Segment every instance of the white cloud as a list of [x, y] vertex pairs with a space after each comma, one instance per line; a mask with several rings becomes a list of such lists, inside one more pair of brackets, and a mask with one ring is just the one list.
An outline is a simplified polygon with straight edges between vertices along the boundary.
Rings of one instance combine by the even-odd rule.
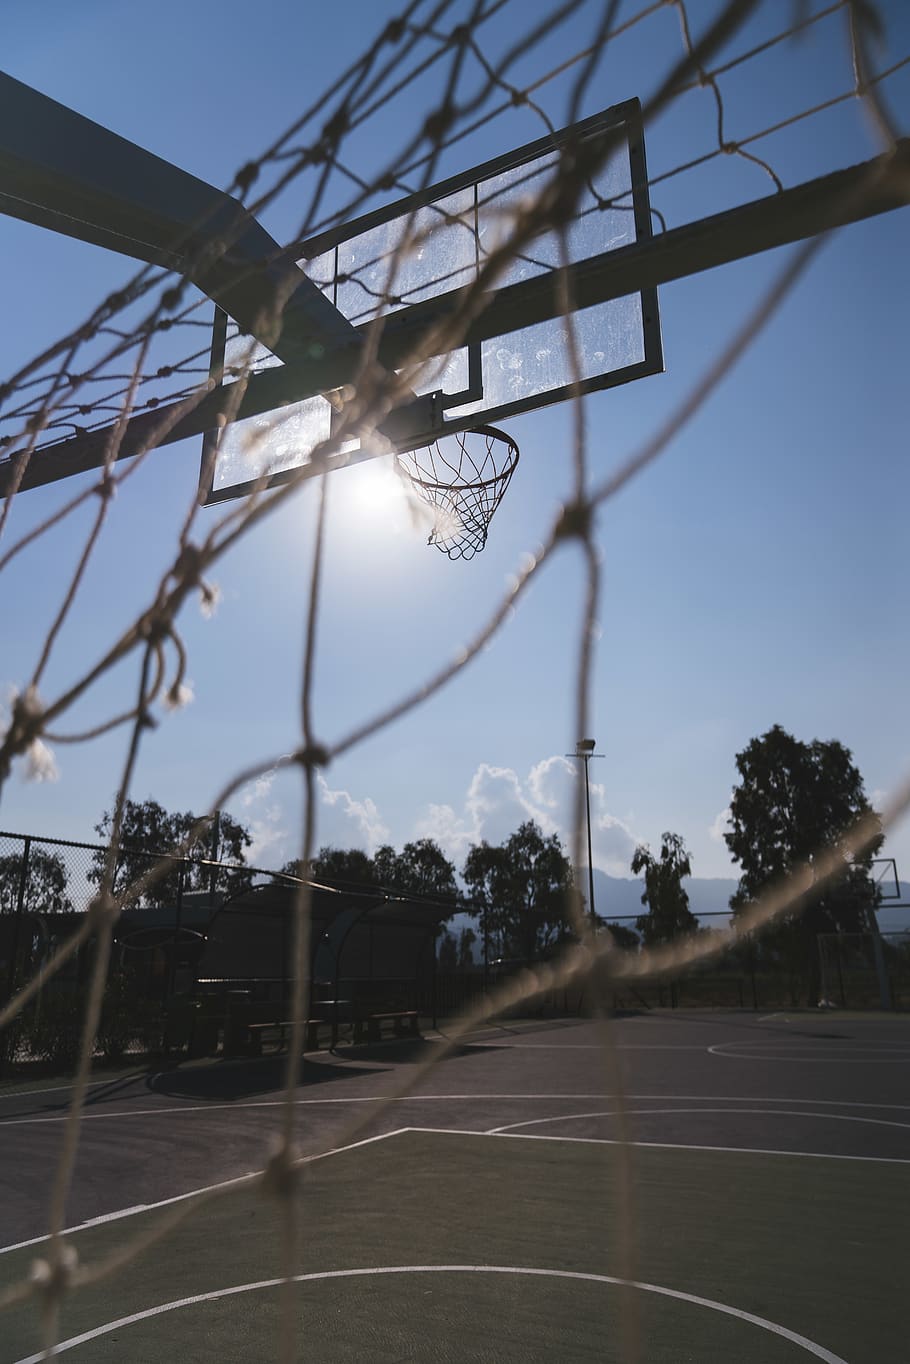
[[[539, 762], [524, 779], [511, 769], [482, 764], [474, 772], [460, 811], [450, 805], [432, 805], [418, 823], [416, 836], [434, 838], [459, 868], [470, 846], [484, 839], [493, 844], [504, 842], [524, 820], [535, 820], [545, 835], [558, 834], [567, 852], [571, 852], [575, 791], [578, 775], [572, 762], [557, 754]], [[608, 811], [605, 786], [591, 782], [592, 859], [596, 867], [615, 875], [627, 875], [636, 840], [626, 822]], [[581, 861], [586, 862], [586, 830]]]
[[[252, 842], [246, 858], [252, 865], [277, 866], [300, 854], [299, 806], [296, 796], [291, 794], [289, 810], [276, 791], [276, 779], [286, 774], [291, 755], [285, 755], [275, 766], [249, 783], [240, 793], [241, 819], [251, 834]], [[321, 774], [318, 778], [318, 807], [316, 829], [316, 846], [359, 847], [372, 854], [381, 843], [391, 841], [390, 831], [374, 800], [369, 797], [358, 798], [347, 790], [331, 788]]]
[[[344, 847], [361, 846], [371, 855], [379, 845], [390, 840], [390, 832], [372, 798], [355, 799], [347, 790], [330, 788], [324, 778], [320, 774], [318, 778], [321, 808], [318, 825], [317, 846], [331, 845]], [[326, 811], [332, 812], [327, 818]]]
[[249, 830], [252, 841], [246, 853], [247, 860], [251, 865], [260, 866], [266, 865], [277, 866], [289, 860], [287, 823], [283, 803], [272, 795], [274, 781], [287, 758], [283, 758], [273, 767], [248, 784], [240, 793], [240, 801], [243, 811], [242, 821]]
[[[358, 847], [371, 854], [386, 841], [399, 847], [410, 838], [432, 837], [459, 871], [471, 846], [485, 840], [494, 845], [504, 842], [524, 821], [534, 820], [546, 836], [557, 834], [568, 854], [572, 856], [572, 830], [578, 774], [572, 761], [556, 754], [539, 762], [524, 777], [512, 769], [481, 762], [473, 773], [461, 802], [428, 804], [405, 832], [391, 829], [385, 813], [374, 798], [330, 786], [322, 774], [318, 778], [319, 804], [315, 846]], [[249, 784], [239, 796], [243, 819], [254, 840], [247, 857], [252, 864], [276, 866], [299, 854], [297, 822], [276, 794], [275, 782], [285, 769], [284, 760]], [[627, 876], [637, 841], [628, 821], [609, 811], [605, 785], [590, 781], [592, 850], [594, 867], [615, 876]], [[586, 827], [582, 808], [581, 864], [587, 864]]]
[[718, 813], [708, 830], [709, 836], [715, 843], [723, 843], [725, 833], [728, 827], [732, 812], [729, 806]]
[[49, 746], [42, 739], [34, 739], [26, 753], [26, 764], [25, 773], [27, 780], [38, 782], [56, 782], [59, 778], [59, 773], [54, 755]]

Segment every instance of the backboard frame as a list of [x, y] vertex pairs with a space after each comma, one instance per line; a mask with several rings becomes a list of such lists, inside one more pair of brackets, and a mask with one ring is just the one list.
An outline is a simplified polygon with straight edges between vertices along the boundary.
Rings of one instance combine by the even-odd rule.
[[[484, 182], [516, 170], [575, 142], [618, 137], [629, 153], [629, 188], [623, 195], [634, 225], [635, 246], [646, 245], [652, 238], [650, 201], [640, 101], [632, 98], [561, 129], [311, 237], [291, 248], [303, 265], [398, 219], [404, 222], [436, 202], [474, 189]], [[452, 409], [483, 399], [480, 341], [466, 344], [468, 383], [455, 394], [437, 390], [394, 410], [381, 428], [399, 453], [417, 449], [433, 440], [623, 384], [664, 370], [657, 287], [646, 287], [634, 292], [639, 297], [642, 359], [534, 394], [454, 415]], [[308, 476], [305, 463], [220, 487], [215, 486], [216, 447], [222, 433], [215, 429], [204, 436], [200, 480], [200, 500], [208, 506]], [[389, 330], [407, 330], [407, 313], [420, 317], [425, 330], [435, 300], [428, 299], [385, 315], [382, 326]], [[218, 382], [225, 367], [226, 316], [218, 308], [214, 322], [211, 372]], [[379, 450], [353, 450], [339, 463], [353, 463], [375, 457]], [[525, 284], [546, 282], [556, 271], [545, 271]], [[491, 290], [488, 312], [495, 316], [498, 290]], [[550, 319], [559, 316], [555, 295], [550, 306]], [[358, 327], [358, 332], [376, 325], [372, 318]], [[273, 410], [277, 412], [294, 406], [293, 401]], [[503, 327], [502, 336], [512, 334], [512, 328]], [[450, 300], [451, 290], [439, 299]]]

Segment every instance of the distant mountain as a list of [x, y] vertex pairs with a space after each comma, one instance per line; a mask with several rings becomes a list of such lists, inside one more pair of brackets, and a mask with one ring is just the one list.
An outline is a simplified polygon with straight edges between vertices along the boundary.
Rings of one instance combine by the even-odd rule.
[[[640, 901], [644, 883], [640, 879], [612, 877], [595, 868], [594, 879], [595, 909], [607, 919], [625, 920], [630, 928], [634, 926], [628, 916], [637, 916], [647, 911]], [[724, 924], [723, 915], [729, 914], [729, 901], [739, 882], [734, 878], [706, 878], [690, 877], [684, 883], [689, 895], [690, 909], [708, 926], [713, 923], [719, 926]], [[885, 933], [910, 930], [910, 883], [901, 882], [900, 904], [890, 905], [888, 901], [883, 902], [878, 914], [880, 930]], [[587, 868], [581, 868], [581, 883], [583, 891], [587, 896], [588, 881]]]
[[[647, 908], [640, 903], [644, 884], [640, 879], [611, 877], [595, 868], [594, 879], [595, 906], [597, 913], [608, 919], [620, 919], [645, 913]], [[729, 913], [729, 901], [737, 886], [737, 880], [730, 878], [706, 878], [690, 877], [685, 882], [692, 911], [697, 917]], [[583, 892], [587, 895], [588, 883], [587, 868], [581, 870], [581, 884]], [[706, 924], [712, 920], [706, 917]]]

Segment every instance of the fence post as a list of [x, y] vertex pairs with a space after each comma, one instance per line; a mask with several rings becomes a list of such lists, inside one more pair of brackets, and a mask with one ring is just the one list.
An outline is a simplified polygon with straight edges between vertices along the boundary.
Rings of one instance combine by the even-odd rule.
[[488, 919], [489, 909], [488, 905], [484, 904], [482, 912], [483, 956], [483, 994], [485, 1004], [488, 995], [489, 987], [488, 982], [489, 960], [489, 928]]
[[892, 1006], [890, 986], [886, 969], [879, 925], [876, 913], [874, 908], [869, 908], [869, 917], [871, 926], [873, 945], [873, 954], [879, 990], [880, 1006], [884, 1011], [889, 1011]]
[[[7, 999], [11, 1000], [15, 990], [21, 935], [21, 928], [28, 877], [28, 872], [31, 844], [31, 836], [24, 836], [23, 843], [14, 922], [11, 937], [10, 958], [7, 985]], [[12, 1060], [12, 1055], [7, 1056], [6, 1039], [0, 1039], [0, 1074], [4, 1070], [7, 1062]]]
[[214, 909], [216, 895], [221, 836], [221, 810], [215, 810], [212, 824], [209, 856], [213, 864], [210, 871], [209, 888], [210, 911]]
[[177, 887], [177, 893], [172, 950], [172, 956], [167, 993], [167, 1002], [172, 1001], [176, 992], [179, 946], [182, 928], [182, 917], [185, 864], [182, 859], [178, 864]]
[[847, 999], [843, 974], [840, 944], [840, 937], [839, 933], [836, 942], [836, 956], [840, 995], [841, 999], [841, 1006], [847, 1008]]
[[19, 953], [21, 930], [28, 876], [30, 853], [32, 840], [30, 836], [24, 836], [23, 843], [14, 924], [13, 928], [8, 979], [8, 998], [12, 998], [14, 992]]

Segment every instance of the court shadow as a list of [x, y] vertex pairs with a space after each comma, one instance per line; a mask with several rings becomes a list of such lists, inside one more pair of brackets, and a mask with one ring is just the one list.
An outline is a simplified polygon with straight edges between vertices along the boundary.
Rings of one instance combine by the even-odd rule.
[[[439, 1054], [440, 1064], [462, 1055], [471, 1054], [474, 1050], [471, 1046], [460, 1043], [444, 1048], [440, 1042], [424, 1038], [414, 1038], [391, 1039], [376, 1043], [364, 1043], [338, 1049], [331, 1055], [340, 1062], [348, 1055], [352, 1060], [343, 1064], [350, 1066], [363, 1061], [388, 1065], [407, 1065], [424, 1063], [434, 1052]], [[496, 1049], [495, 1042], [485, 1043], [485, 1049], [490, 1050]], [[345, 1069], [344, 1074], [351, 1074], [350, 1069]]]
[[[220, 1061], [175, 1068], [149, 1075], [146, 1087], [154, 1093], [176, 1098], [222, 1101], [278, 1092], [284, 1089], [287, 1077], [287, 1060], [285, 1054], [278, 1053], [263, 1058]], [[302, 1066], [299, 1084], [305, 1087], [359, 1074], [376, 1074], [378, 1069], [376, 1065], [360, 1066], [325, 1055], [327, 1059], [306, 1057]]]
[[[131, 1098], [144, 1090], [148, 1074], [143, 1070], [111, 1077], [108, 1081], [92, 1080], [84, 1099], [84, 1108], [87, 1110]], [[61, 1097], [48, 1098], [38, 1091], [33, 1094], [26, 1090], [17, 1095], [0, 1095], [7, 1100], [16, 1096], [20, 1101], [20, 1106], [16, 1108], [4, 1106], [3, 1119], [7, 1122], [17, 1118], [62, 1115], [69, 1111], [71, 1100], [71, 1087], [61, 1086]]]

